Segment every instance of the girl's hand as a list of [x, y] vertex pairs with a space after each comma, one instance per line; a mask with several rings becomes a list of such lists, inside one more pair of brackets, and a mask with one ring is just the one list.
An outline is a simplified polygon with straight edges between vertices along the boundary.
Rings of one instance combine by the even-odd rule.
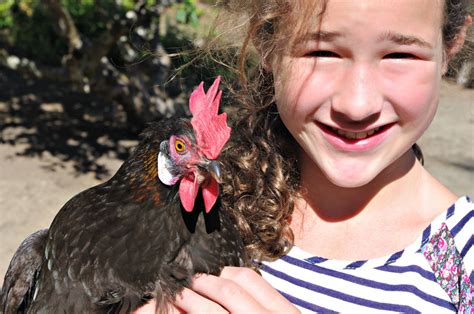
[[[250, 269], [237, 267], [225, 267], [219, 277], [211, 275], [199, 275], [194, 278], [192, 285], [189, 289], [185, 288], [181, 294], [177, 296], [175, 306], [174, 313], [299, 313], [299, 311], [272, 287], [259, 275]], [[139, 314], [150, 313], [154, 313], [155, 305], [153, 301], [134, 312]]]

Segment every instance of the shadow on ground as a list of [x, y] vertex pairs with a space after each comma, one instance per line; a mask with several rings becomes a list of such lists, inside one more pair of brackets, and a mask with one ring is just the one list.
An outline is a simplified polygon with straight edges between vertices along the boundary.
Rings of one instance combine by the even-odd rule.
[[[26, 144], [26, 149], [18, 154], [26, 156], [42, 156], [49, 154], [59, 157], [62, 161], [72, 161], [75, 170], [79, 173], [94, 172], [97, 179], [103, 178], [109, 174], [107, 168], [98, 161], [102, 156], [121, 159], [125, 159], [129, 154], [138, 137], [137, 132], [130, 131], [126, 124], [123, 112], [116, 105], [107, 103], [97, 94], [88, 94], [71, 91], [67, 85], [50, 81], [24, 78], [21, 74], [4, 67], [0, 67], [0, 143], [15, 144]], [[51, 170], [62, 166], [60, 162], [50, 164]]]

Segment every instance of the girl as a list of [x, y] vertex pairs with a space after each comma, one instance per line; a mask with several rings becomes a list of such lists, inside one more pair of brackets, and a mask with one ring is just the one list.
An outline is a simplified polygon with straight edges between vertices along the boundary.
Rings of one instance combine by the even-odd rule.
[[243, 102], [247, 111], [236, 127], [236, 143], [227, 150], [229, 185], [224, 188], [225, 202], [235, 208], [248, 249], [255, 260], [261, 260], [261, 277], [246, 269], [226, 268], [220, 277], [202, 275], [177, 299], [176, 308], [190, 313], [229, 312], [251, 313], [274, 312], [362, 312], [381, 311], [441, 313], [448, 312], [472, 313], [474, 253], [474, 206], [468, 197], [457, 197], [428, 173], [417, 159], [415, 143], [429, 126], [437, 109], [440, 81], [449, 61], [462, 47], [471, 19], [467, 12], [468, 0], [417, 0], [237, 1], [227, 0], [222, 4], [228, 11], [248, 16], [248, 33], [242, 52], [242, 66], [251, 43], [260, 56], [259, 72], [248, 83], [242, 70]]

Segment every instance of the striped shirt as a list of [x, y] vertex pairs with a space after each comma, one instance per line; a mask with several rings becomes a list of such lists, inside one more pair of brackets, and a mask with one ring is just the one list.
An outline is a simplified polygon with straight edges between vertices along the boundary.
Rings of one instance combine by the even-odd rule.
[[292, 248], [288, 254], [273, 262], [263, 262], [261, 271], [264, 278], [284, 296], [304, 313], [318, 312], [329, 313], [341, 312], [360, 313], [382, 312], [425, 313], [474, 313], [474, 308], [472, 304], [474, 276], [474, 203], [467, 197], [462, 197], [446, 211], [432, 221], [415, 242], [403, 250], [387, 257], [364, 261], [346, 261], [330, 260], [314, 256], [296, 247]]

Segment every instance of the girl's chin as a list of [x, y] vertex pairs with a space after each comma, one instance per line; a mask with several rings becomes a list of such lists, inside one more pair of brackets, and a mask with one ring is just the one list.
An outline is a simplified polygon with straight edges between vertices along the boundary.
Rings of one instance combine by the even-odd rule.
[[383, 169], [376, 169], [376, 167], [367, 167], [367, 164], [349, 164], [347, 165], [324, 165], [321, 169], [325, 177], [334, 185], [343, 188], [359, 188], [365, 186], [371, 182], [381, 173]]
[[333, 176], [327, 175], [328, 180], [334, 185], [341, 188], [359, 188], [364, 186], [368, 184], [373, 181], [374, 177], [370, 177], [366, 175], [362, 176], [350, 175], [352, 176], [342, 176], [344, 175]]

